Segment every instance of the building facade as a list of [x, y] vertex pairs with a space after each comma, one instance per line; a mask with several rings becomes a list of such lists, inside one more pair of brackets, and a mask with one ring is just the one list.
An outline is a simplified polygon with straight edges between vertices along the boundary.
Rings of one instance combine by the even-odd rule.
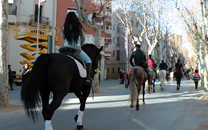
[[[12, 70], [16, 72], [16, 74], [21, 74], [19, 70], [22, 69], [22, 64], [19, 63], [22, 61], [27, 60], [24, 56], [20, 56], [21, 53], [25, 52], [34, 56], [36, 52], [32, 52], [24, 49], [19, 46], [28, 44], [28, 41], [15, 39], [14, 36], [16, 35], [15, 28], [18, 25], [14, 25], [18, 23], [25, 22], [22, 24], [24, 24], [30, 21], [37, 22], [38, 17], [38, 4], [39, 0], [12, 0], [14, 1], [9, 3], [9, 9], [8, 24], [9, 22], [8, 31], [8, 64], [12, 65]], [[59, 47], [63, 46], [64, 45], [64, 41], [61, 37], [61, 29], [64, 23], [65, 19], [66, 16], [69, 11], [75, 11], [76, 13], [76, 5], [74, 1], [72, 0], [61, 0], [55, 1], [55, 5], [53, 5], [53, 0], [48, 0], [45, 2], [41, 2], [40, 5], [40, 19], [39, 23], [42, 24], [49, 26], [50, 34], [47, 33], [47, 35], [52, 35], [51, 31], [52, 29], [52, 23], [54, 23], [55, 27], [58, 27], [58, 30], [55, 30], [55, 34], [59, 39], [55, 44], [55, 52], [58, 52]], [[108, 17], [106, 31], [108, 33], [102, 33], [101, 36], [101, 41], [100, 46], [104, 46], [109, 44], [111, 39], [111, 26], [110, 17]], [[101, 53], [102, 55], [102, 60], [101, 60], [99, 68], [101, 72], [101, 80], [107, 79], [106, 78], [106, 59], [110, 57], [110, 53], [105, 51], [105, 47]], [[86, 43], [94, 43], [94, 30], [91, 28], [82, 23], [85, 32], [86, 38], [85, 44]], [[92, 12], [96, 11], [96, 7], [99, 5], [94, 4], [90, 1], [86, 1], [86, 5], [85, 5], [88, 16], [90, 19], [92, 16]], [[99, 18], [97, 22], [101, 27], [103, 25], [101, 21], [99, 24]], [[105, 14], [106, 16], [109, 14], [106, 10]], [[47, 45], [47, 42], [42, 43]], [[54, 9], [50, 7], [55, 7]], [[54, 16], [53, 15], [52, 17], [53, 13], [54, 11]], [[37, 29], [37, 25], [36, 23], [36, 27]], [[53, 16], [54, 18], [52, 21]], [[23, 30], [24, 31], [28, 29]]]
[[[17, 32], [15, 32], [15, 28], [17, 28], [18, 27], [14, 24], [21, 23], [27, 23], [30, 21], [37, 23], [38, 16], [38, 0], [12, 0], [14, 1], [9, 1], [8, 6], [8, 64], [12, 65], [11, 66], [12, 71], [15, 71], [16, 74], [21, 74], [20, 69], [22, 69], [23, 65], [19, 63], [22, 61], [29, 60], [19, 54], [24, 53], [29, 53], [32, 55], [34, 55], [36, 53], [20, 47], [22, 45], [28, 44], [30, 42], [23, 40], [18, 40], [14, 38]], [[43, 24], [47, 26], [51, 26], [52, 24], [52, 11], [53, 1], [51, 0], [46, 1], [48, 2], [40, 3], [40, 24]], [[29, 28], [25, 28], [20, 31], [22, 32], [18, 32], [19, 34], [22, 33], [26, 34], [26, 32], [28, 29]], [[43, 44], [47, 44], [47, 42], [43, 42]], [[37, 24], [35, 25], [37, 29]]]
[[[115, 9], [112, 13], [111, 19], [113, 28], [112, 30], [111, 37], [112, 40], [110, 45], [106, 47], [106, 50], [110, 52], [111, 52], [111, 59], [108, 60], [107, 65], [107, 70], [108, 78], [112, 79], [116, 79], [119, 78], [119, 71], [121, 70], [126, 72], [126, 70], [129, 71], [132, 66], [130, 65], [129, 60], [130, 57], [134, 49], [134, 46], [130, 37], [128, 37], [127, 42], [127, 46], [125, 46], [125, 25], [121, 22], [120, 18], [125, 21], [125, 16], [123, 10], [122, 11], [119, 7], [118, 9]], [[134, 15], [128, 15], [129, 22], [131, 22], [131, 31], [133, 35], [138, 37], [142, 30], [142, 26], [141, 25], [135, 17]], [[147, 57], [148, 51], [148, 45], [147, 45], [145, 40], [143, 40], [143, 42], [141, 46], [141, 50], [143, 50]], [[133, 14], [136, 12], [128, 12], [128, 14]], [[126, 68], [127, 65], [127, 70]]]

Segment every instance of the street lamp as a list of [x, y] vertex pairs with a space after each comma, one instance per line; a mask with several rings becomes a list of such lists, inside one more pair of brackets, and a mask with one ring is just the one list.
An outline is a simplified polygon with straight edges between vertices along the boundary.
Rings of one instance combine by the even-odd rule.
[[39, 38], [39, 27], [40, 13], [40, 2], [44, 3], [45, 2], [47, 1], [45, 0], [39, 0], [38, 5], [38, 15], [37, 28], [37, 39], [36, 52], [36, 60], [38, 56], [38, 52], [39, 46], [38, 48]]

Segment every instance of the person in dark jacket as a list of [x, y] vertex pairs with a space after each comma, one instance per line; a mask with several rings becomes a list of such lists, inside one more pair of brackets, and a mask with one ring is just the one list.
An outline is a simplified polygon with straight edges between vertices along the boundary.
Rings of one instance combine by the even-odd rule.
[[195, 89], [198, 90], [198, 81], [200, 80], [200, 76], [197, 69], [196, 68], [193, 78], [195, 85]]
[[180, 63], [180, 59], [178, 57], [177, 63], [176, 61], [175, 67], [177, 70], [181, 70], [182, 68], [182, 64]]
[[8, 81], [10, 85], [12, 91], [13, 90], [14, 90], [12, 85], [13, 81], [13, 77], [11, 69], [11, 65], [8, 65]]
[[159, 66], [160, 70], [167, 70], [167, 64], [163, 61], [165, 60], [162, 60]]
[[122, 84], [123, 77], [122, 68], [119, 73], [120, 84]]
[[[144, 52], [140, 49], [140, 45], [139, 44], [136, 44], [135, 48], [136, 46], [136, 51], [133, 52], [130, 57], [130, 64], [133, 66], [140, 66], [144, 68], [148, 75], [148, 84], [151, 84], [150, 77], [150, 70], [148, 68], [146, 61], [146, 57]], [[134, 64], [132, 61], [134, 58]]]

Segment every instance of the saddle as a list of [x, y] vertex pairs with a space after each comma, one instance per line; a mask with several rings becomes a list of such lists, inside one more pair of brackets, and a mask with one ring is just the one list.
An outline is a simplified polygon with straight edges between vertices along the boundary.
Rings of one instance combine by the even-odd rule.
[[87, 77], [86, 76], [86, 67], [87, 69], [86, 64], [84, 61], [84, 60], [81, 59], [77, 56], [80, 54], [81, 50], [75, 47], [69, 46], [64, 46], [59, 48], [59, 53], [66, 55], [72, 59], [74, 60], [77, 65], [79, 72], [80, 76], [83, 78]]
[[80, 54], [81, 50], [75, 47], [69, 46], [64, 46], [59, 48], [59, 53], [66, 55], [68, 55], [72, 57], [81, 63], [86, 70], [86, 65], [84, 61], [84, 60], [81, 59], [77, 56]]

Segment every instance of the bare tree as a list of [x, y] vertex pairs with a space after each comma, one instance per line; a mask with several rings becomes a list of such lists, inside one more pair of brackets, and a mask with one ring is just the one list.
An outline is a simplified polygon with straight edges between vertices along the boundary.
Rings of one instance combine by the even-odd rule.
[[8, 66], [7, 59], [7, 37], [8, 19], [8, 0], [1, 0], [0, 7], [1, 7], [0, 22], [0, 33], [1, 31], [0, 40], [1, 38], [0, 43], [0, 106], [8, 106], [9, 102], [8, 89], [8, 69], [7, 64]]
[[[197, 44], [192, 46], [196, 49], [197, 52], [198, 50], [198, 60], [199, 58], [198, 68], [200, 72], [200, 74], [202, 78], [201, 82], [201, 86], [205, 87], [207, 91], [208, 88], [207, 81], [207, 68], [208, 61], [206, 61], [206, 55], [208, 43], [207, 41], [208, 35], [208, 19], [207, 4], [208, 4], [206, 0], [197, 0], [193, 1], [195, 2], [194, 6], [197, 8], [189, 8], [185, 6], [183, 6], [183, 4], [181, 1], [175, 0], [175, 5], [178, 11], [183, 19], [186, 26], [187, 31], [192, 39], [192, 44]], [[198, 47], [200, 48], [195, 48]]]

